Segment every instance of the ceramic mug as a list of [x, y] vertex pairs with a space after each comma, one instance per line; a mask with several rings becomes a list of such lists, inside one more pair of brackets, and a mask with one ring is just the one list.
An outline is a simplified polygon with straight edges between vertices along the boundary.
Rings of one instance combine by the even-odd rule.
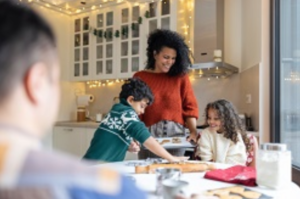
[[157, 195], [161, 195], [162, 193], [162, 186], [163, 188], [162, 182], [167, 179], [178, 180], [180, 180], [181, 175], [181, 171], [180, 169], [172, 168], [157, 168], [156, 170], [155, 168], [156, 180], [156, 193]]
[[180, 180], [176, 180], [169, 179], [165, 180], [162, 183], [163, 186], [162, 193], [164, 199], [173, 199], [177, 196], [175, 195], [182, 195], [186, 197], [188, 197], [188, 190], [187, 190], [189, 183], [185, 181]]
[[101, 122], [102, 118], [102, 114], [101, 113], [97, 113], [96, 116], [96, 122]]

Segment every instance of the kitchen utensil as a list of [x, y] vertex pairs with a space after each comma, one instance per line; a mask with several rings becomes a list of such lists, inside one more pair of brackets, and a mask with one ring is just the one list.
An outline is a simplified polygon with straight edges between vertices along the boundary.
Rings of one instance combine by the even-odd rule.
[[162, 182], [162, 187], [163, 185], [162, 191], [163, 195], [162, 193], [164, 199], [174, 199], [176, 195], [180, 194], [186, 197], [188, 197], [187, 189], [189, 184], [188, 182], [180, 180], [167, 179]]
[[156, 170], [155, 168], [156, 178], [156, 193], [157, 195], [161, 195], [162, 193], [162, 182], [167, 179], [178, 180], [180, 179], [181, 174], [181, 170], [176, 168], [157, 168]]

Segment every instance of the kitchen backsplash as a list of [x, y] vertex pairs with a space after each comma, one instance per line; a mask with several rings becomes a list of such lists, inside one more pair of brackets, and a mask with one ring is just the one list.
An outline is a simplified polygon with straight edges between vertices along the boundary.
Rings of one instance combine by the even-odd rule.
[[[258, 90], [259, 86], [258, 77], [258, 65], [245, 70], [241, 73], [234, 75], [229, 78], [225, 79], [217, 79], [213, 80], [201, 79], [196, 79], [192, 81], [192, 85], [198, 102], [199, 110], [199, 118], [197, 122], [199, 124], [204, 123], [204, 111], [206, 104], [212, 101], [223, 98], [232, 102], [236, 107], [240, 113], [245, 113], [252, 118], [252, 122], [254, 130], [258, 130], [259, 125], [258, 122]], [[95, 95], [95, 101], [89, 105], [88, 109], [90, 113], [90, 116], [94, 117], [96, 113], [107, 113], [110, 109], [113, 104], [113, 98], [119, 95], [120, 90], [122, 83], [117, 83], [111, 86], [96, 88], [89, 88], [86, 85], [86, 93]], [[246, 104], [246, 94], [251, 94], [252, 104]]]

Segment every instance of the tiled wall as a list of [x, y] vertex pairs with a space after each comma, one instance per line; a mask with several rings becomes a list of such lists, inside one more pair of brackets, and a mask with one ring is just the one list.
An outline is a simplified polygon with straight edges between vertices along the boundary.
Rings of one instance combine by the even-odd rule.
[[[245, 70], [241, 73], [240, 74], [240, 97], [239, 104], [240, 112], [242, 113], [246, 113], [248, 117], [249, 116], [251, 117], [252, 123], [253, 126], [255, 131], [258, 131], [259, 127], [259, 66], [258, 64], [254, 66]], [[246, 100], [246, 95], [250, 95], [249, 94], [251, 95], [251, 103], [247, 103]]]
[[[198, 102], [199, 110], [199, 118], [197, 122], [198, 124], [202, 124], [204, 121], [203, 115], [205, 107], [207, 103], [222, 98], [231, 101], [236, 107], [240, 113], [245, 113], [253, 118], [253, 125], [256, 131], [259, 127], [258, 120], [258, 90], [259, 86], [258, 77], [258, 66], [255, 66], [238, 74], [234, 75], [229, 78], [221, 80], [221, 79], [210, 80], [204, 79], [197, 79], [191, 82]], [[95, 88], [91, 88], [86, 87], [86, 93], [93, 94], [95, 97], [95, 101], [90, 104], [88, 108], [91, 116], [95, 116], [96, 112], [107, 113], [113, 104], [113, 98], [119, 95], [121, 84], [119, 83], [106, 87]], [[251, 94], [252, 100], [252, 104], [245, 104], [245, 94]]]

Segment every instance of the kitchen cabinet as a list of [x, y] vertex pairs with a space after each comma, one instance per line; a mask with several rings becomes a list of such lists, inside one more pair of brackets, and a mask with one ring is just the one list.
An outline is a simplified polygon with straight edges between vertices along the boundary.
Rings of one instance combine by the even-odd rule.
[[96, 130], [96, 128], [85, 128], [85, 133], [83, 134], [85, 134], [83, 142], [83, 154], [85, 154], [85, 153], [88, 149], [90, 145], [92, 139]]
[[[55, 126], [53, 129], [53, 147], [50, 148], [52, 148], [59, 151], [70, 154], [78, 158], [79, 159], [81, 159], [89, 147], [92, 139], [97, 128], [98, 127], [91, 126], [93, 127], [79, 127], [59, 126]], [[137, 154], [127, 152], [125, 159], [126, 160], [137, 160], [138, 158]], [[78, 125], [78, 122], [74, 124]]]
[[71, 81], [77, 81], [102, 80], [132, 77], [135, 72], [143, 69], [146, 58], [146, 45], [148, 33], [157, 28], [177, 30], [177, 1], [173, 0], [162, 0], [162, 1], [143, 3], [144, 4], [126, 2], [108, 7], [86, 14], [77, 15], [72, 18], [72, 60]]
[[74, 18], [72, 21], [72, 37], [71, 35], [72, 40], [71, 45], [72, 43], [72, 57], [71, 55], [72, 62], [71, 79], [77, 81], [81, 81], [88, 80], [92, 77], [91, 66], [91, 34], [89, 33], [90, 21], [90, 16], [86, 15], [82, 15], [84, 16]]
[[95, 131], [95, 129], [91, 129], [75, 127], [67, 127], [55, 126], [53, 130], [53, 149], [61, 151], [75, 156], [81, 159], [86, 151], [88, 147], [94, 131]]
[[96, 27], [97, 32], [93, 36], [94, 43], [92, 53], [93, 51], [93, 64], [92, 62], [93, 68], [93, 79], [110, 79], [115, 77], [117, 73], [117, 68], [118, 66], [114, 58], [116, 57], [117, 49], [116, 47], [117, 43], [117, 38], [115, 37], [115, 33], [118, 24], [116, 18], [118, 16], [118, 12], [112, 8], [107, 8], [101, 12], [91, 16], [95, 19], [93, 27]]
[[219, 49], [223, 50], [224, 36], [224, 1], [214, 0], [195, 0], [194, 23], [194, 47], [195, 63], [210, 62], [214, 60], [214, 50]]

